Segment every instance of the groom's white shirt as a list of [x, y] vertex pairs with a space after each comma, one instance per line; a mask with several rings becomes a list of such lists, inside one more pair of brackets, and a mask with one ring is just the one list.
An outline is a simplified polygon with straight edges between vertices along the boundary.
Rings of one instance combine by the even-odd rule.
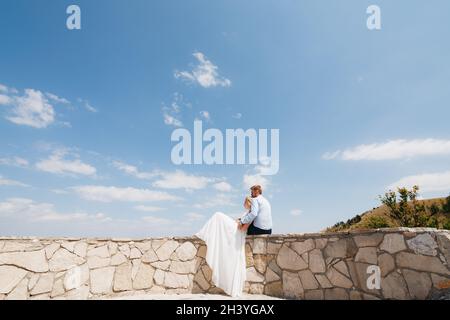
[[267, 230], [272, 229], [272, 225], [271, 206], [268, 200], [261, 195], [254, 198], [251, 198], [252, 202], [251, 208], [250, 212], [245, 215], [240, 219], [243, 224], [251, 223], [253, 221], [254, 226], [262, 229]]

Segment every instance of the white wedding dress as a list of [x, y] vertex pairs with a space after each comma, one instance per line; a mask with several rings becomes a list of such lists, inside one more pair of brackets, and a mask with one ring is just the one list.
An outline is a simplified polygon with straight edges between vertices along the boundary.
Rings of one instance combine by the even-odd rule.
[[238, 230], [236, 221], [232, 217], [220, 212], [216, 212], [206, 223], [199, 232], [194, 235], [205, 241], [207, 246], [206, 261], [212, 271], [212, 282], [218, 287], [222, 289], [228, 294], [233, 297], [237, 297], [242, 294], [246, 278], [246, 265], [245, 248], [246, 232]]

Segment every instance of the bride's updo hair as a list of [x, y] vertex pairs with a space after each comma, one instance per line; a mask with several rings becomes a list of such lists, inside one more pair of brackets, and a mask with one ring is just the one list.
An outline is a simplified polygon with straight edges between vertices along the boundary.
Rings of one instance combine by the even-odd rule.
[[244, 207], [248, 209], [252, 208], [251, 207], [252, 201], [250, 197], [248, 195], [246, 198], [245, 196], [244, 203]]

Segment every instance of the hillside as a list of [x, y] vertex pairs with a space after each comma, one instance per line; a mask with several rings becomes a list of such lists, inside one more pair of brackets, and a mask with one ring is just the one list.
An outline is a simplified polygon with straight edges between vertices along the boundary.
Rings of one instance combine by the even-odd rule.
[[[326, 232], [332, 232], [367, 229], [393, 227], [399, 227], [404, 226], [398, 220], [391, 217], [389, 208], [385, 204], [355, 216], [345, 222], [343, 221], [337, 223], [333, 226], [322, 231]], [[450, 196], [446, 198], [435, 198], [431, 199], [417, 200], [416, 204], [424, 206], [425, 211], [423, 214], [423, 223], [422, 227], [430, 227], [442, 229], [450, 229]], [[410, 207], [412, 202], [407, 202]]]

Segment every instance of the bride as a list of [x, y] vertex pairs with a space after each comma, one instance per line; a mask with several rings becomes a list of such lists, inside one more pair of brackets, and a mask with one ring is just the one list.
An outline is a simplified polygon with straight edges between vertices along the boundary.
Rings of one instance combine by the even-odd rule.
[[[245, 246], [246, 235], [249, 224], [245, 224], [240, 228], [238, 228], [240, 219], [236, 220], [221, 212], [216, 212], [206, 223], [200, 231], [194, 235], [205, 241], [207, 246], [206, 261], [212, 271], [212, 281], [217, 287], [221, 288], [228, 294], [233, 297], [237, 297], [241, 295], [243, 290], [246, 278], [246, 269]], [[246, 197], [244, 202], [244, 206], [249, 212], [251, 208], [251, 197]]]

